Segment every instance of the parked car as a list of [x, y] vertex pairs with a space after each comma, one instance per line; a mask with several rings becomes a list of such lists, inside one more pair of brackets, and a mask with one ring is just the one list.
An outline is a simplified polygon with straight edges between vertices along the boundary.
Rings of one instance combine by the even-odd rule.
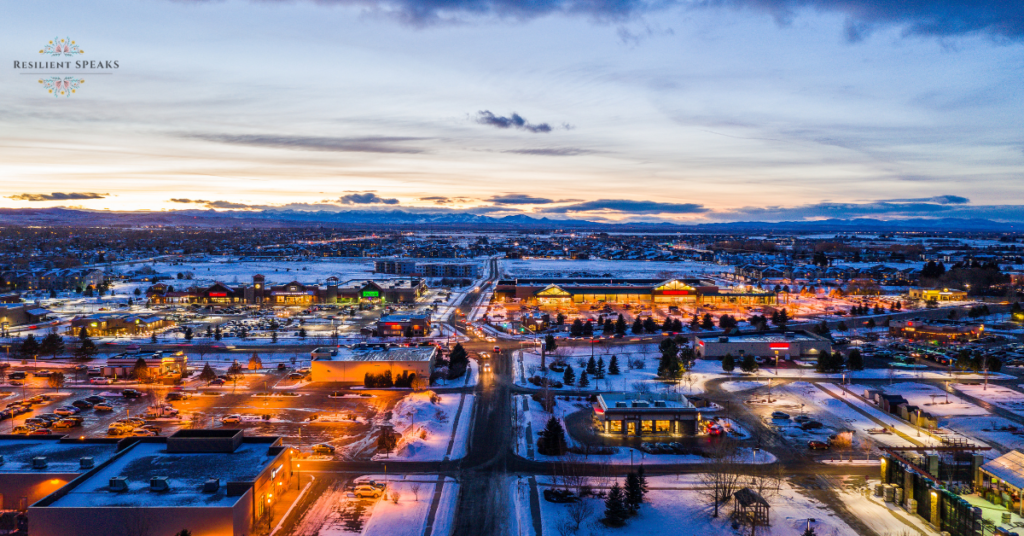
[[54, 410], [54, 414], [55, 413], [62, 416], [76, 415], [80, 412], [79, 409], [73, 406], [63, 406]]
[[823, 423], [816, 421], [810, 420], [801, 424], [801, 428], [804, 430], [818, 429], [823, 427]]
[[81, 410], [92, 409], [94, 404], [89, 402], [85, 400], [77, 400], [71, 403], [73, 406]]
[[122, 397], [132, 399], [141, 397], [142, 393], [134, 389], [124, 389], [122, 392]]
[[54, 422], [47, 419], [36, 417], [25, 419], [24, 423], [26, 426], [41, 427], [45, 427], [49, 426]]
[[106, 402], [105, 398], [97, 395], [93, 395], [83, 399], [93, 404], [97, 404], [101, 403]]
[[114, 408], [109, 403], [103, 402], [104, 403], [99, 403], [94, 406], [95, 411], [113, 411]]
[[33, 376], [38, 377], [48, 377], [52, 374], [50, 371], [43, 369], [45, 370], [38, 370], [33, 372]]
[[27, 434], [30, 435], [50, 435], [53, 433], [51, 429], [45, 428], [36, 428]]
[[222, 424], [241, 424], [241, 417], [238, 415], [227, 415], [221, 418]]
[[798, 423], [803, 423], [811, 420], [810, 416], [804, 415], [799, 415], [795, 417], [794, 416], [793, 420]]
[[822, 441], [816, 440], [808, 441], [808, 448], [811, 450], [828, 450], [829, 448], [828, 443]]
[[771, 415], [772, 419], [787, 420], [790, 418], [790, 415], [784, 412], [778, 411], [774, 411]]
[[226, 383], [224, 379], [220, 378], [218, 378], [211, 381], [209, 385], [214, 385], [218, 386], [223, 385]]
[[20, 425], [22, 426], [17, 426], [12, 430], [11, 434], [22, 435], [28, 435], [36, 428], [31, 426], [25, 425]]
[[71, 428], [79, 426], [79, 421], [72, 419], [61, 419], [52, 424], [53, 428]]
[[380, 498], [385, 490], [380, 487], [369, 484], [360, 484], [354, 487], [353, 493], [356, 497], [363, 498]]
[[314, 455], [330, 455], [334, 454], [335, 450], [333, 446], [326, 444], [318, 444], [314, 445], [312, 450]]

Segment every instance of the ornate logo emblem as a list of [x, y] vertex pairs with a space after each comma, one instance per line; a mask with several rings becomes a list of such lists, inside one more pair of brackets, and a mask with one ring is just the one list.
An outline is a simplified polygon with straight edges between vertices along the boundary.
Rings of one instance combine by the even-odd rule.
[[39, 53], [43, 54], [47, 54], [51, 56], [58, 56], [62, 55], [70, 57], [84, 53], [75, 42], [67, 38], [61, 39], [55, 37], [55, 39], [50, 41]]
[[84, 79], [68, 76], [64, 77], [56, 76], [39, 80], [39, 84], [43, 84], [43, 88], [47, 90], [56, 97], [64, 96], [69, 97], [84, 83]]

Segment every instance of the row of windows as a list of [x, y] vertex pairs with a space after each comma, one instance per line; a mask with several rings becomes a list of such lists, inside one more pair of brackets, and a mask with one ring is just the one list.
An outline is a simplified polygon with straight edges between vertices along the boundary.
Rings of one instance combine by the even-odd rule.
[[[669, 433], [671, 430], [671, 425], [672, 421], [668, 420], [639, 420], [641, 433]], [[636, 422], [633, 421], [609, 421], [610, 425], [610, 432], [615, 433], [621, 433], [623, 430], [624, 422], [628, 433], [635, 434]]]

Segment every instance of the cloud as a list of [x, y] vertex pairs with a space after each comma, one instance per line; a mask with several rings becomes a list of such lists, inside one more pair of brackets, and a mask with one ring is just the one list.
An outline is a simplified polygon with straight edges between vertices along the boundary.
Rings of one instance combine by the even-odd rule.
[[942, 37], [981, 34], [1003, 40], [1024, 41], [1024, 3], [1010, 0], [841, 0], [700, 0], [697, 5], [705, 7], [740, 7], [769, 13], [782, 24], [787, 24], [794, 19], [800, 10], [810, 10], [839, 13], [846, 17], [844, 32], [845, 38], [850, 42], [862, 41], [879, 27], [893, 26], [902, 28], [904, 35], [912, 35]]
[[56, 201], [77, 200], [100, 199], [105, 198], [110, 194], [102, 193], [93, 193], [89, 192], [81, 193], [76, 192], [70, 193], [55, 192], [48, 194], [38, 194], [26, 193], [7, 196], [7, 198], [16, 200], [36, 202], [43, 201]]
[[514, 128], [535, 133], [549, 133], [552, 129], [548, 123], [532, 124], [516, 113], [514, 111], [509, 117], [497, 116], [488, 110], [478, 111], [477, 123], [492, 126], [503, 129]]
[[528, 155], [551, 156], [573, 156], [590, 154], [594, 154], [597, 152], [591, 150], [567, 147], [565, 148], [550, 148], [522, 149], [508, 150], [503, 152], [510, 153]]
[[534, 205], [555, 203], [555, 200], [544, 198], [534, 197], [524, 194], [506, 194], [493, 196], [485, 201], [487, 201], [499, 205]]
[[420, 141], [426, 138], [408, 137], [387, 137], [379, 136], [357, 137], [321, 137], [270, 135], [255, 135], [199, 134], [188, 134], [183, 137], [228, 144], [301, 150], [343, 152], [393, 153], [404, 154], [420, 154], [425, 151], [417, 148], [405, 146], [407, 142]]
[[623, 200], [602, 199], [593, 201], [588, 201], [561, 207], [546, 208], [544, 212], [557, 213], [582, 212], [598, 211], [641, 214], [701, 214], [709, 211], [709, 209], [700, 204], [686, 203], [667, 203], [651, 201]]
[[718, 211], [708, 215], [709, 218], [722, 221], [793, 221], [823, 219], [844, 219], [867, 218], [890, 219], [919, 218], [977, 218], [1004, 221], [1024, 221], [1024, 205], [968, 205], [969, 201], [964, 197], [943, 195], [931, 198], [877, 201], [861, 203], [835, 203], [827, 202], [808, 204], [790, 207], [773, 206], [765, 207], [745, 207], [733, 210]]
[[896, 199], [878, 201], [882, 203], [932, 203], [945, 205], [948, 204], [967, 204], [971, 201], [967, 198], [953, 195], [942, 195], [934, 197], [926, 198]]
[[211, 201], [199, 199], [177, 198], [173, 198], [168, 201], [173, 203], [186, 204], [197, 204], [202, 205], [206, 208], [215, 209], [221, 209], [262, 210], [272, 207], [265, 205], [251, 205], [243, 203], [233, 202], [222, 200]]
[[381, 198], [375, 193], [368, 192], [364, 193], [353, 193], [342, 196], [338, 201], [341, 204], [349, 205], [356, 204], [378, 204], [395, 205], [399, 204], [399, 200], [394, 198]]
[[432, 196], [428, 196], [419, 198], [419, 201], [431, 201], [438, 205], [455, 204], [459, 204], [474, 201], [474, 199], [463, 197]]

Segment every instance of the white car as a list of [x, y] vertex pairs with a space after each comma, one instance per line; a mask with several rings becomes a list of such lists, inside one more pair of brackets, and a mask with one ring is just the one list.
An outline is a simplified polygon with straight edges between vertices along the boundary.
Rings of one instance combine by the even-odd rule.
[[239, 415], [227, 415], [221, 419], [222, 424], [239, 424], [243, 421]]
[[353, 493], [356, 497], [363, 498], [379, 498], [383, 493], [383, 488], [369, 484], [360, 484], [355, 487]]

